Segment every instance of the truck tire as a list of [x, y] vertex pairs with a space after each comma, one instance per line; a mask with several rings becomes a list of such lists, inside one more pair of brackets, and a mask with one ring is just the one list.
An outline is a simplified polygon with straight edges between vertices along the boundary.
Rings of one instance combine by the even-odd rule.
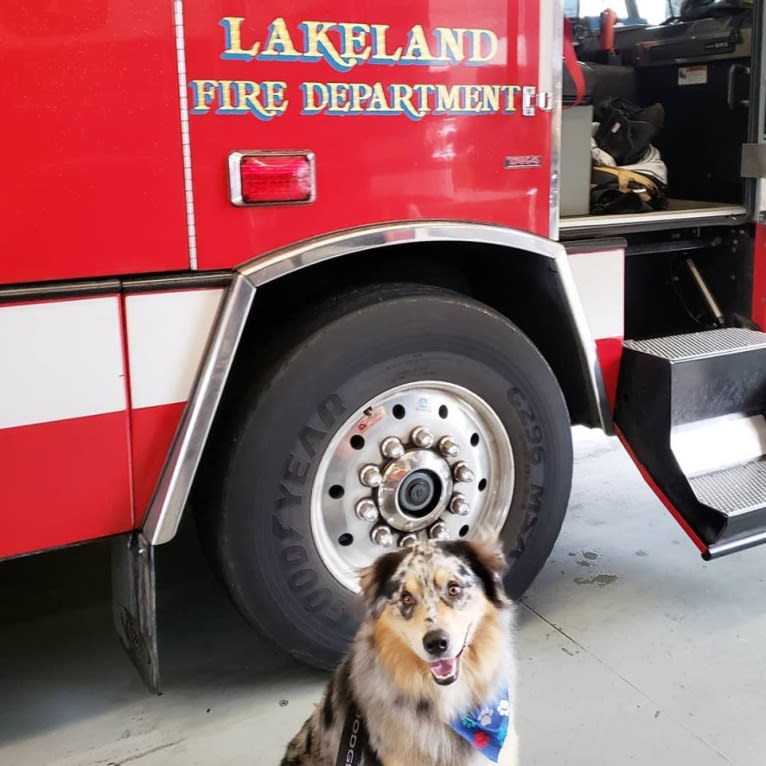
[[559, 533], [569, 497], [573, 462], [569, 415], [557, 381], [541, 354], [511, 322], [485, 305], [448, 290], [412, 284], [382, 284], [352, 291], [319, 306], [271, 345], [281, 351], [258, 382], [242, 400], [223, 461], [218, 508], [208, 508], [215, 557], [228, 590], [243, 615], [285, 651], [311, 665], [328, 669], [339, 659], [358, 626], [362, 608], [356, 595], [358, 570], [391, 547], [427, 537], [470, 538], [480, 527], [501, 535], [510, 563], [506, 584], [513, 598], [521, 595], [541, 569]]

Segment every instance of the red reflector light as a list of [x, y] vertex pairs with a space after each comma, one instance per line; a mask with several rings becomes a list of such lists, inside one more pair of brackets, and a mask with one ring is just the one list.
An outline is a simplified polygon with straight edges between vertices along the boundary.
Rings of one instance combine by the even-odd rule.
[[[314, 197], [314, 185], [313, 156], [309, 153], [270, 153], [236, 154], [231, 157], [236, 161], [230, 164], [232, 187], [232, 200], [235, 204], [242, 205], [310, 202]], [[233, 178], [235, 171], [239, 177]], [[239, 189], [235, 188], [239, 180]]]

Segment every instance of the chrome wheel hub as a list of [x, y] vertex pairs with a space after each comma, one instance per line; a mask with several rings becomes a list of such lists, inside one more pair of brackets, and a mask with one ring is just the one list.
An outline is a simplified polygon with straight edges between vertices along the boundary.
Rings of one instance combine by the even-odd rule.
[[499, 532], [505, 521], [512, 498], [514, 483], [513, 451], [503, 424], [483, 399], [465, 388], [441, 381], [424, 381], [391, 388], [358, 410], [338, 430], [321, 459], [311, 495], [311, 524], [319, 554], [334, 577], [348, 589], [358, 591], [358, 572], [389, 547], [407, 547], [425, 539], [444, 540], [470, 536], [480, 528]]
[[447, 506], [451, 497], [453, 482], [449, 464], [440, 456], [429, 450], [415, 449], [404, 453], [400, 458], [391, 461], [385, 468], [382, 482], [378, 488], [376, 500], [381, 516], [394, 529], [404, 531], [417, 531], [425, 528], [440, 517]]

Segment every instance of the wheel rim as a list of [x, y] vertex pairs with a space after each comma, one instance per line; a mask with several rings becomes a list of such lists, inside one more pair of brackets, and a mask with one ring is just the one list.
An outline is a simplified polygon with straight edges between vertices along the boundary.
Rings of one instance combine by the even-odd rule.
[[317, 548], [325, 566], [340, 584], [352, 591], [359, 591], [358, 572], [383, 552], [428, 539], [454, 539], [472, 536], [478, 528], [498, 532], [503, 528], [510, 506], [515, 482], [513, 451], [505, 428], [493, 409], [479, 396], [465, 388], [447, 382], [419, 381], [391, 388], [359, 408], [336, 432], [320, 461], [311, 496], [311, 525]]

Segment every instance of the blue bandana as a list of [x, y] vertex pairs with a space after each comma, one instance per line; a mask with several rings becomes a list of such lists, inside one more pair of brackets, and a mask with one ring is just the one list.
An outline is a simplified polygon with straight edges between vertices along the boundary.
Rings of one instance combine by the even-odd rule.
[[457, 718], [450, 723], [451, 728], [488, 759], [496, 763], [506, 738], [509, 725], [510, 704], [507, 684], [503, 684], [490, 700]]

